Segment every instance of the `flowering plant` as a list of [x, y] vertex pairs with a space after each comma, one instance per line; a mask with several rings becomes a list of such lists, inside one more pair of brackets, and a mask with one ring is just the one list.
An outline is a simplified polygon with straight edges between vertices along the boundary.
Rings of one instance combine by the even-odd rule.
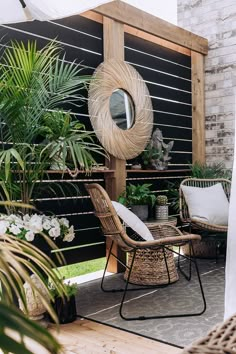
[[32, 242], [38, 233], [43, 233], [50, 237], [54, 239], [61, 238], [65, 241], [70, 242], [74, 239], [75, 235], [73, 226], [69, 226], [69, 221], [65, 218], [58, 218], [54, 216], [50, 216], [34, 214], [32, 215], [27, 214], [23, 215], [17, 215], [13, 214], [9, 215], [5, 215], [1, 214], [0, 217], [0, 236], [6, 234], [13, 235], [20, 239]]

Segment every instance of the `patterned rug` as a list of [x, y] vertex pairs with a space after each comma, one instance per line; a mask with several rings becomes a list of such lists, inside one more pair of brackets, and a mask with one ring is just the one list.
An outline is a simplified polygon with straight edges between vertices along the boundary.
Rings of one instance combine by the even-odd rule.
[[[182, 347], [189, 345], [192, 341], [205, 335], [214, 326], [218, 323], [223, 321], [224, 305], [224, 262], [221, 258], [216, 264], [214, 260], [198, 260], [199, 267], [207, 304], [207, 310], [203, 315], [194, 317], [182, 317], [161, 319], [126, 321], [119, 316], [119, 304], [123, 293], [104, 293], [100, 287], [100, 280], [93, 281], [80, 285], [76, 300], [78, 315], [125, 330], [174, 345]], [[193, 270], [192, 279], [189, 283], [180, 273], [180, 280], [167, 287], [129, 292], [126, 302], [124, 306], [124, 311], [130, 316], [176, 313], [185, 312], [195, 312], [201, 308], [202, 304], [200, 300], [200, 290], [195, 272]], [[116, 274], [106, 278], [106, 287], [109, 288], [115, 287], [119, 288], [124, 286], [123, 274]]]

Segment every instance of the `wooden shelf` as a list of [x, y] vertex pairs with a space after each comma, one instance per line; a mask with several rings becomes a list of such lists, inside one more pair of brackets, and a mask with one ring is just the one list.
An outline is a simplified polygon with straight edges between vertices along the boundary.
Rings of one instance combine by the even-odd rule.
[[[78, 175], [79, 174], [84, 174], [88, 173], [86, 174], [102, 173], [109, 174], [109, 173], [111, 174], [115, 172], [114, 170], [92, 170], [91, 172], [83, 171], [79, 171]], [[71, 171], [72, 174], [76, 172], [73, 170], [69, 171], [57, 170], [48, 170], [46, 171], [45, 172], [45, 173], [52, 174], [70, 174]]]
[[146, 170], [140, 169], [142, 170], [138, 169], [127, 169], [126, 172], [129, 173], [172, 173], [179, 172], [177, 173], [182, 172], [180, 173], [186, 172], [190, 172], [190, 170], [188, 169], [179, 169], [173, 170], [169, 169], [165, 170]]

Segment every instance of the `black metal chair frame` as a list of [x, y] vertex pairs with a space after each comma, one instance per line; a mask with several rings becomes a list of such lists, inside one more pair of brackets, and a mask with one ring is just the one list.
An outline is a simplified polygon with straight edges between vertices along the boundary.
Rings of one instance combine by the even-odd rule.
[[[121, 318], [125, 320], [142, 320], [160, 318], [168, 318], [192, 316], [198, 316], [203, 314], [206, 309], [206, 302], [197, 263], [194, 255], [194, 251], [192, 245], [192, 241], [200, 240], [202, 238], [198, 235], [188, 234], [184, 234], [174, 226], [170, 225], [159, 225], [152, 232], [155, 237], [153, 240], [136, 239], [128, 236], [116, 212], [108, 195], [102, 186], [94, 183], [86, 186], [95, 208], [95, 214], [100, 220], [103, 233], [111, 242], [111, 244], [101, 283], [101, 289], [105, 292], [123, 292], [119, 310]], [[189, 260], [189, 274], [187, 274], [180, 268], [180, 258], [178, 261], [178, 267], [180, 271], [189, 282], [191, 278], [191, 272], [192, 262], [195, 266], [197, 275], [203, 304], [202, 310], [194, 313], [184, 313], [165, 315], [158, 314], [149, 316], [136, 316], [132, 317], [124, 315], [124, 308], [127, 292], [131, 290], [140, 290], [170, 286], [170, 272], [168, 268], [167, 251]], [[133, 288], [129, 288], [129, 282], [137, 252], [139, 250], [159, 250], [163, 251], [164, 262], [167, 275], [167, 283], [163, 285], [143, 285]], [[120, 289], [107, 289], [104, 287], [105, 275], [111, 255], [114, 258], [127, 269], [127, 276], [124, 288]], [[134, 254], [128, 266], [123, 263], [113, 251], [114, 244], [126, 253]], [[190, 256], [182, 255], [171, 247], [176, 246], [181, 246], [185, 244], [189, 244], [190, 250]]]
[[[128, 288], [129, 284], [129, 280], [132, 272], [134, 261], [135, 261], [136, 251], [142, 248], [138, 248], [133, 251], [133, 255], [130, 267], [122, 262], [112, 251], [112, 250], [114, 244], [113, 240], [109, 250], [109, 251], [101, 283], [101, 288], [103, 292], [123, 292], [123, 294], [119, 309], [119, 313], [122, 319], [129, 321], [134, 320], [143, 320], [152, 319], [169, 318], [184, 317], [199, 316], [203, 314], [206, 310], [206, 301], [202, 284], [198, 267], [197, 262], [194, 256], [194, 252], [192, 244], [192, 240], [188, 242], [191, 251], [189, 256], [187, 256], [180, 254], [180, 245], [179, 248], [179, 252], [177, 252], [172, 249], [168, 247], [163, 246], [156, 249], [162, 249], [163, 251], [165, 263], [167, 273], [168, 283], [163, 285], [156, 285], [144, 286], [133, 288]], [[192, 263], [194, 264], [196, 271], [197, 275], [203, 304], [203, 308], [200, 312], [190, 313], [184, 313], [169, 315], [161, 315], [143, 316], [129, 317], [124, 315], [123, 310], [126, 297], [128, 291], [135, 291], [149, 289], [162, 288], [171, 285], [170, 281], [170, 277], [166, 255], [165, 250], [168, 250], [178, 255], [177, 267], [186, 280], [190, 282], [192, 275]], [[105, 276], [109, 262], [111, 255], [123, 266], [128, 270], [128, 274], [127, 278], [125, 282], [125, 287], [121, 289], [105, 289], [104, 284]], [[180, 266], [180, 257], [186, 258], [189, 262], [189, 272], [187, 275]]]

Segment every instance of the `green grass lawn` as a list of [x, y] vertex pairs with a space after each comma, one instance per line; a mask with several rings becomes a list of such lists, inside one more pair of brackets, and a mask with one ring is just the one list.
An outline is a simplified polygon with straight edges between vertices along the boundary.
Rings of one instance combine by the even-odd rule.
[[83, 275], [105, 269], [106, 257], [105, 257], [97, 259], [93, 260], [74, 264], [66, 266], [60, 267], [58, 269], [62, 277], [66, 279], [71, 278], [78, 276]]

